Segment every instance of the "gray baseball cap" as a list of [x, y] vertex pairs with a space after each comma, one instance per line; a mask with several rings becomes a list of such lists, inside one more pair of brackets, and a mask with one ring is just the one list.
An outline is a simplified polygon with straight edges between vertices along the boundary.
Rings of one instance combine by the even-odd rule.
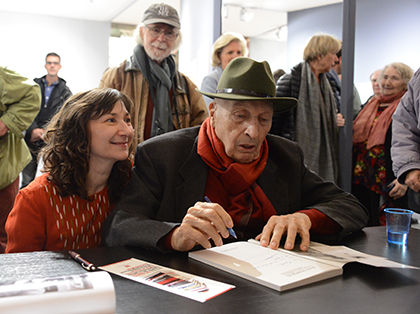
[[176, 9], [169, 5], [162, 3], [158, 4], [153, 4], [145, 11], [143, 15], [142, 22], [145, 25], [156, 23], [164, 23], [170, 25], [179, 29], [181, 28], [180, 24], [180, 20]]

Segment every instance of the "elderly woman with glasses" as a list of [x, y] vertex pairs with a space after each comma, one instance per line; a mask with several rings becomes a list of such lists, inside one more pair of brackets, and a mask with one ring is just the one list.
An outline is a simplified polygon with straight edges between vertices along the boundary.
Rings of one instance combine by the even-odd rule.
[[362, 109], [353, 123], [353, 169], [352, 192], [368, 210], [370, 214], [368, 225], [375, 225], [386, 224], [382, 210], [386, 207], [393, 207], [406, 208], [408, 204], [406, 192], [407, 186], [400, 184], [395, 177], [392, 171], [392, 164], [390, 151], [392, 138], [392, 117], [402, 97], [407, 92], [407, 85], [413, 74], [413, 70], [403, 63], [393, 63], [386, 66], [382, 71], [379, 77], [382, 95], [374, 98]]

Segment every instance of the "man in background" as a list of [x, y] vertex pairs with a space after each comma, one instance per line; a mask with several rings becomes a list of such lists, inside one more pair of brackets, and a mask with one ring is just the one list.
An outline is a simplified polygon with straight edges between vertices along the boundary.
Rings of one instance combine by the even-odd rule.
[[51, 118], [61, 107], [67, 98], [73, 95], [62, 78], [58, 77], [58, 73], [61, 68], [61, 59], [59, 55], [53, 52], [47, 54], [45, 67], [47, 71], [47, 75], [33, 80], [41, 87], [42, 99], [40, 111], [31, 125], [26, 132], [25, 136], [25, 140], [31, 152], [32, 159], [22, 172], [22, 183], [21, 188], [26, 187], [35, 177], [38, 164], [37, 159], [39, 150], [44, 144], [42, 137], [44, 133], [44, 127]]
[[133, 146], [155, 136], [175, 130], [200, 125], [208, 116], [207, 108], [203, 97], [196, 90], [196, 85], [188, 78], [177, 70], [175, 60], [170, 53], [178, 49], [181, 43], [180, 21], [177, 11], [171, 6], [162, 3], [160, 4], [152, 4], [143, 15], [142, 22], [137, 28], [134, 35], [138, 45], [134, 48], [133, 55], [117, 67], [110, 68], [104, 74], [100, 83], [100, 87], [111, 87], [123, 92], [134, 100], [135, 113], [132, 118], [135, 135], [133, 141]]
[[19, 189], [19, 174], [30, 161], [31, 157], [30, 153], [24, 141], [22, 133], [32, 122], [39, 111], [41, 94], [38, 85], [14, 72], [0, 66], [0, 253], [4, 253], [7, 242], [7, 235], [5, 231], [5, 222], [14, 204], [14, 201]]
[[[327, 74], [329, 80], [334, 92], [334, 96], [337, 102], [337, 107], [340, 113], [341, 111], [341, 84], [342, 62], [342, 57], [341, 55], [342, 51], [341, 48], [337, 54], [338, 60]], [[353, 84], [353, 117], [355, 117], [361, 108], [361, 102], [359, 94], [355, 86]]]

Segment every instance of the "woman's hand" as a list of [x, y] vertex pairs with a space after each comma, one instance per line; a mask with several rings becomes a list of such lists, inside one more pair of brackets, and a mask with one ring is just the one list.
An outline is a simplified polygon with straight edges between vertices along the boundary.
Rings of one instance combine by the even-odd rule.
[[391, 184], [395, 185], [394, 186], [389, 193], [389, 196], [393, 198], [393, 199], [397, 199], [402, 197], [406, 194], [408, 187], [407, 185], [403, 185], [399, 183], [397, 179], [395, 179]]
[[337, 126], [339, 127], [343, 127], [345, 124], [345, 120], [342, 114], [341, 113], [337, 113]]

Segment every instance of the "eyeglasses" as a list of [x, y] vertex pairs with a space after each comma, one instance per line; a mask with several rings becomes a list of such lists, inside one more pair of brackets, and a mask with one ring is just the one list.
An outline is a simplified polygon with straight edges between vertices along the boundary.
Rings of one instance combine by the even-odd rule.
[[177, 32], [171, 31], [167, 31], [160, 28], [155, 27], [151, 27], [145, 26], [149, 31], [152, 36], [156, 38], [158, 37], [163, 33], [166, 39], [169, 40], [175, 40], [179, 35], [179, 33]]
[[59, 62], [46, 62], [47, 65], [59, 65]]

